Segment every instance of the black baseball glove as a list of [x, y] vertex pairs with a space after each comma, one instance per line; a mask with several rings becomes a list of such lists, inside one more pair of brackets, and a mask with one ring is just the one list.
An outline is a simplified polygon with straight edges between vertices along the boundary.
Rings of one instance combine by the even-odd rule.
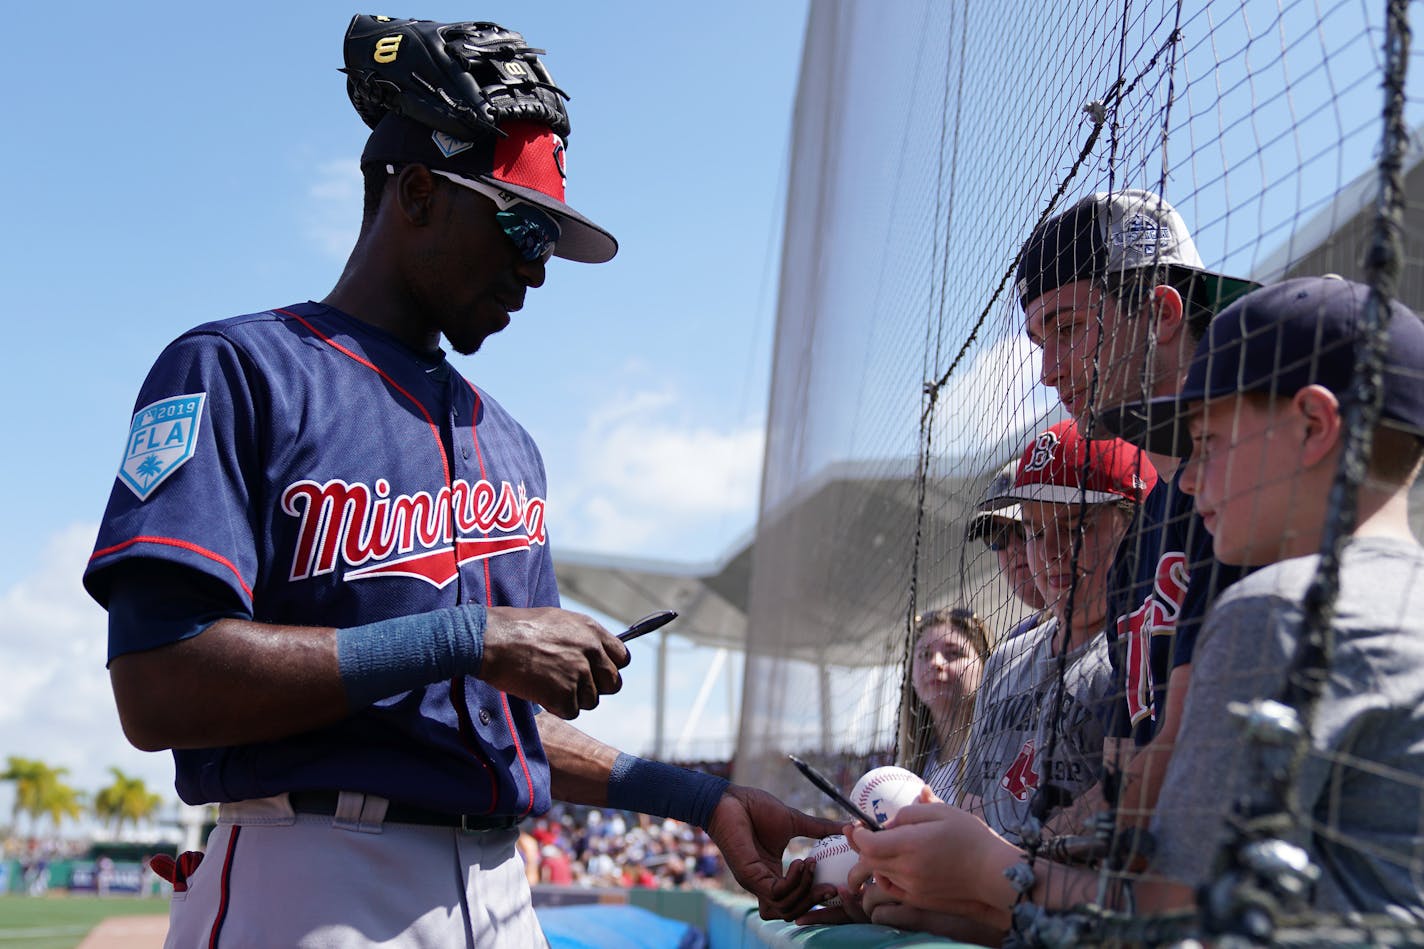
[[533, 121], [548, 125], [559, 136], [566, 139], [570, 128], [564, 101], [569, 97], [555, 85], [538, 56], [545, 51], [529, 47], [521, 34], [488, 22], [441, 23], [427, 20], [399, 19], [361, 14], [352, 18], [343, 44], [348, 96], [365, 123], [372, 128], [391, 111], [463, 140], [498, 132], [497, 122], [509, 120]]

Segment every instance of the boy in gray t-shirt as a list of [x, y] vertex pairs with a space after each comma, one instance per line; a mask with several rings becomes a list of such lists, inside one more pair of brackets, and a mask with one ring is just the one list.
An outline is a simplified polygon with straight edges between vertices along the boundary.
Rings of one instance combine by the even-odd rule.
[[[1408, 538], [1369, 537], [1350, 540], [1341, 565], [1341, 596], [1336, 600], [1329, 685], [1316, 709], [1311, 751], [1295, 789], [1308, 821], [1292, 842], [1310, 849], [1322, 872], [1314, 903], [1335, 912], [1400, 905], [1420, 914], [1421, 818], [1424, 808], [1424, 732], [1417, 717], [1424, 706], [1424, 549]], [[1227, 819], [1234, 801], [1251, 790], [1252, 761], [1240, 738], [1240, 727], [1222, 711], [1231, 703], [1280, 694], [1302, 621], [1304, 596], [1319, 564], [1315, 555], [1275, 563], [1238, 582], [1217, 600], [1197, 649], [1195, 677], [1188, 696], [1179, 743], [1160, 796], [1154, 829], [1158, 855], [1152, 869], [1163, 876], [1184, 882], [1209, 880], [1222, 845], [1229, 841]]]
[[[1346, 438], [1345, 426], [1369, 289], [1337, 278], [1291, 279], [1249, 294], [1220, 313], [1197, 349], [1179, 396], [1130, 407], [1112, 427], [1151, 452], [1187, 456], [1179, 481], [1212, 535], [1215, 556], [1223, 563], [1260, 568], [1218, 600], [1202, 628], [1182, 726], [1156, 811], [1157, 852], [1147, 877], [1136, 885], [1137, 913], [1192, 907], [1197, 887], [1209, 881], [1231, 833], [1226, 821], [1236, 800], [1253, 788], [1243, 736], [1230, 720], [1224, 703], [1279, 697], [1302, 627], [1304, 592], [1314, 576]], [[1365, 479], [1358, 490], [1356, 527], [1345, 548], [1327, 655], [1328, 678], [1312, 719], [1310, 749], [1292, 792], [1299, 805], [1294, 837], [1321, 872], [1311, 897], [1318, 909], [1424, 917], [1424, 553], [1408, 528], [1408, 493], [1424, 454], [1424, 322], [1394, 302], [1384, 340], [1380, 413]], [[956, 913], [1004, 929], [1021, 890], [1041, 906], [1064, 908], [1097, 899], [1098, 873], [1037, 859], [1027, 874], [1022, 851], [959, 808], [930, 804], [903, 809], [883, 833], [852, 832], [852, 843], [863, 857], [848, 880], [853, 888], [871, 874], [890, 897], [922, 910]]]

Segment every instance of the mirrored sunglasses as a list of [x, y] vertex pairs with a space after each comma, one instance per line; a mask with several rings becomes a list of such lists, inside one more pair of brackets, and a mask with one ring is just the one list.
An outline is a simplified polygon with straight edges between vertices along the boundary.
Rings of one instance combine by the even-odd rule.
[[431, 172], [459, 185], [484, 195], [494, 201], [499, 209], [495, 216], [497, 224], [515, 246], [522, 259], [529, 262], [546, 258], [552, 254], [561, 234], [560, 226], [549, 214], [532, 204], [510, 196], [509, 192], [484, 182], [437, 169], [430, 169]]

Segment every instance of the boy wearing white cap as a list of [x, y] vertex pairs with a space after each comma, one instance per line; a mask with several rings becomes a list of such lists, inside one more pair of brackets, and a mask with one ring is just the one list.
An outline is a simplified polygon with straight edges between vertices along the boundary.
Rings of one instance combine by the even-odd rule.
[[[1107, 412], [1120, 404], [1176, 393], [1195, 346], [1215, 313], [1256, 284], [1207, 270], [1180, 214], [1159, 195], [1139, 189], [1092, 194], [1038, 227], [1025, 244], [1015, 279], [1028, 337], [1042, 349], [1042, 381], [1057, 390], [1062, 403], [1092, 438], [1116, 435]], [[1174, 479], [1175, 458], [1152, 456], [1162, 480], [1144, 502], [1113, 565], [1108, 588], [1110, 657], [1114, 666], [1116, 696], [1107, 709], [1109, 738], [1107, 766], [1123, 770], [1117, 815], [1126, 824], [1145, 824], [1168, 759], [1189, 680], [1197, 629], [1210, 601], [1240, 575], [1212, 559], [1209, 538]], [[1145, 746], [1151, 754], [1134, 753]]]

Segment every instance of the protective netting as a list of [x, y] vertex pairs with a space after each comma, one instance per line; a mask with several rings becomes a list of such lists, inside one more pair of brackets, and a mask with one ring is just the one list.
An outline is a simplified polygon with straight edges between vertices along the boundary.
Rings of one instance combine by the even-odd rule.
[[[927, 773], [958, 758], [951, 775], [1000, 774], [968, 740], [973, 712], [960, 708], [947, 724], [917, 696], [911, 659], [930, 611], [954, 606], [973, 613], [993, 642], [1000, 678], [978, 687], [979, 715], [1007, 720], [1034, 712], [1059, 723], [1082, 715], [1073, 664], [1034, 655], [1042, 634], [1011, 635], [1035, 610], [1018, 597], [994, 550], [967, 531], [995, 476], [1045, 430], [1073, 414], [1053, 385], [1043, 385], [1044, 355], [1028, 334], [1016, 276], [1028, 235], [1087, 195], [1139, 189], [1160, 195], [1179, 211], [1207, 270], [1267, 283], [1298, 275], [1339, 274], [1375, 288], [1374, 310], [1391, 297], [1424, 312], [1424, 280], [1418, 236], [1424, 224], [1424, 153], [1409, 132], [1424, 120], [1417, 55], [1408, 45], [1410, 4], [1384, 2], [1166, 2], [1071, 0], [1061, 3], [813, 3], [808, 22], [795, 118], [764, 475], [750, 594], [747, 655], [735, 776], [817, 810], [824, 802], [785, 760], [796, 752], [848, 789], [871, 766], [893, 762]], [[1123, 746], [1074, 728], [1049, 727], [1036, 773], [1089, 785], [1120, 766]], [[1289, 661], [1307, 684], [1329, 678], [1336, 564], [1328, 552], [1305, 600], [1306, 647]], [[1262, 709], [1240, 711], [1290, 752], [1260, 766], [1260, 814], [1290, 814], [1290, 775], [1308, 767], [1288, 721], [1261, 726]], [[1330, 503], [1329, 550], [1348, 532], [1373, 417], [1352, 412], [1347, 463]], [[1225, 861], [1218, 874], [1237, 896], [1218, 899], [1224, 929], [1254, 918], [1238, 897], [1249, 874], [1264, 904], [1289, 903], [1283, 876]], [[1137, 371], [1140, 396], [1155, 394], [1141, 355], [1102, 333], [1092, 354], [1092, 385]], [[1087, 815], [1072, 830], [1105, 880], [1138, 857]], [[1352, 760], [1352, 767], [1391, 775], [1424, 828], [1424, 785], [1389, 763]], [[1178, 930], [1130, 915], [1093, 939], [1167, 937]], [[1318, 687], [1288, 689], [1286, 706], [1308, 725]], [[1091, 613], [1087, 588], [1070, 597], [1066, 626]], [[1307, 817], [1320, 837], [1341, 837], [1328, 813]], [[1392, 855], [1424, 880], [1424, 852]], [[1247, 822], [1246, 837], [1268, 841], [1270, 821]], [[1380, 593], [1382, 603], [1407, 603], [1397, 584]], [[1072, 562], [1095, 555], [1076, 532]], [[1187, 914], [1179, 935], [1201, 932], [1198, 916]], [[1278, 940], [1293, 940], [1284, 914]]]

